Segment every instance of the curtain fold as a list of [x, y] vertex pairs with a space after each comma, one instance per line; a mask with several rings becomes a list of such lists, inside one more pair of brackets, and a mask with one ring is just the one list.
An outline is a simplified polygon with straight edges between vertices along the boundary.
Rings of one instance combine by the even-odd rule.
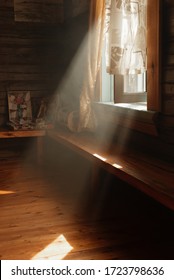
[[146, 20], [147, 0], [92, 0], [91, 3], [90, 22], [88, 46], [87, 67], [86, 76], [80, 97], [80, 117], [78, 129], [80, 131], [85, 129], [94, 131], [97, 125], [97, 121], [95, 117], [95, 113], [92, 108], [92, 104], [95, 96], [95, 87], [97, 75], [100, 66], [103, 42], [105, 37], [106, 41], [106, 71], [110, 74], [131, 74], [131, 78], [136, 74], [140, 74], [146, 72], [146, 35], [147, 31]]
[[[146, 23], [146, 5], [147, 0], [91, 0], [90, 11], [89, 29], [88, 34], [86, 51], [86, 55], [83, 63], [84, 67], [73, 67], [75, 68], [76, 77], [81, 68], [84, 72], [82, 86], [80, 86], [80, 98], [77, 91], [78, 102], [79, 108], [74, 110], [69, 110], [75, 106], [62, 106], [61, 101], [58, 102], [56, 115], [57, 121], [62, 123], [68, 127], [71, 131], [80, 132], [85, 130], [90, 131], [94, 131], [97, 126], [97, 121], [94, 110], [92, 105], [95, 100], [95, 89], [98, 72], [100, 67], [104, 37], [106, 40], [106, 69], [108, 73], [113, 74], [131, 74], [131, 75], [143, 73], [146, 69], [146, 34], [147, 30]], [[67, 97], [69, 97], [71, 88], [69, 88]]]
[[55, 124], [61, 125], [67, 127], [71, 132], [91, 131], [95, 130], [97, 123], [94, 110], [93, 111], [92, 105], [95, 98], [95, 89], [97, 77], [100, 66], [102, 50], [102, 46], [104, 38], [104, 28], [105, 22], [104, 18], [105, 12], [105, 0], [91, 0], [90, 5], [90, 11], [88, 33], [74, 60], [71, 64], [71, 66], [58, 89], [50, 105], [51, 117], [54, 120]]
[[87, 59], [86, 66], [86, 76], [83, 84], [82, 91], [80, 97], [80, 109], [79, 120], [78, 131], [88, 130], [91, 131], [95, 130], [96, 126], [97, 126], [97, 122], [94, 111], [93, 112], [92, 104], [95, 98], [95, 88], [97, 76], [100, 66], [101, 61], [102, 47], [104, 39], [105, 13], [105, 0], [91, 0], [90, 13], [89, 30], [88, 39]]

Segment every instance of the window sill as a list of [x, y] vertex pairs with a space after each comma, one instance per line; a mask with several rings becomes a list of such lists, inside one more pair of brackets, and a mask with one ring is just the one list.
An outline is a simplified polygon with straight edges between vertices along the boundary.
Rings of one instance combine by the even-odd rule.
[[110, 105], [123, 108], [135, 110], [142, 111], [147, 111], [147, 102], [139, 102], [131, 103], [127, 103], [123, 102], [125, 103], [115, 103], [115, 104], [113, 103]]
[[136, 103], [117, 103], [117, 104], [110, 102], [96, 102], [92, 105], [96, 113], [97, 119], [99, 123], [100, 126], [108, 125], [113, 127], [120, 126], [131, 129], [148, 134], [155, 136], [158, 136], [157, 124], [158, 116], [158, 112], [152, 111], [147, 110], [147, 108], [146, 104], [142, 102]]

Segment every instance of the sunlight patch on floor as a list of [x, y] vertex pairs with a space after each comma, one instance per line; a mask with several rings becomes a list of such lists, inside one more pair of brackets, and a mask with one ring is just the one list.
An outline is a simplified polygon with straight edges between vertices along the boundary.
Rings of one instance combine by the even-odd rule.
[[40, 260], [44, 259], [51, 260], [60, 260], [64, 258], [73, 248], [68, 242], [62, 233], [58, 238], [55, 239], [52, 243], [47, 246], [41, 251], [35, 255], [32, 259], [33, 260]]
[[12, 194], [16, 192], [12, 191], [0, 190], [0, 195]]

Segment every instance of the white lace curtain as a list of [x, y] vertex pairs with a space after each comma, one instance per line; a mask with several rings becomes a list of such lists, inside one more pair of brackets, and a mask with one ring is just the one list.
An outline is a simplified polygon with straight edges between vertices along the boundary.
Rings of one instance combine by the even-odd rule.
[[95, 129], [96, 123], [95, 113], [92, 109], [92, 103], [94, 100], [96, 79], [98, 71], [100, 65], [104, 34], [106, 35], [106, 71], [111, 74], [129, 74], [133, 75], [142, 73], [146, 71], [146, 10], [147, 0], [91, 0], [91, 16], [88, 51], [87, 72], [86, 79], [80, 98], [80, 115], [79, 130], [88, 129]]
[[143, 73], [146, 69], [146, 10], [147, 0], [106, 0], [106, 62], [107, 72], [111, 74], [138, 74]]
[[[95, 115], [92, 105], [95, 99], [95, 88], [98, 71], [100, 66], [104, 35], [106, 35], [106, 54], [107, 72], [111, 74], [134, 74], [143, 73], [146, 69], [146, 4], [147, 0], [91, 0], [90, 13], [90, 22], [88, 38], [87, 57], [86, 61], [84, 61], [85, 69], [85, 77], [81, 91], [79, 103], [79, 110], [75, 111], [67, 110], [63, 110], [65, 109], [60, 101], [58, 103], [58, 109], [56, 115], [56, 120], [64, 123], [71, 131], [81, 131], [85, 130], [94, 131], [97, 125], [97, 121]], [[61, 100], [61, 94], [58, 99]]]

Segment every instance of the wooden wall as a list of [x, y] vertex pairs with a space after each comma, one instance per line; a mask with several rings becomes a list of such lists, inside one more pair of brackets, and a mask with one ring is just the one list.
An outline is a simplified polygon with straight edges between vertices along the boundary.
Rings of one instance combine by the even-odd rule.
[[162, 111], [160, 119], [160, 133], [163, 140], [170, 143], [174, 143], [174, 4], [173, 0], [163, 0], [163, 16], [162, 27], [163, 25], [162, 34], [162, 69], [161, 73], [162, 89]]
[[88, 9], [89, 11], [89, 6], [90, 0], [63, 0], [64, 2], [64, 8], [65, 6], [64, 13], [64, 17], [65, 19], [70, 18], [76, 17], [77, 16], [87, 11]]
[[14, 15], [15, 21], [26, 22], [52, 22], [56, 23], [63, 22], [64, 18], [64, 13], [63, 0], [37, 0], [30, 2], [32, 1], [18, 0], [14, 0]]
[[[8, 91], [30, 91], [32, 99], [33, 111], [36, 114], [40, 101], [43, 96], [51, 96], [54, 92], [61, 80], [83, 39], [87, 30], [88, 22], [88, 18], [83, 16], [89, 7], [89, 0], [39, 0], [33, 1], [25, 0], [1, 0], [0, 3], [0, 126], [7, 122], [7, 100], [6, 95]], [[161, 90], [162, 100], [162, 109], [159, 120], [159, 140], [174, 145], [174, 4], [173, 0], [161, 0], [163, 4], [162, 15], [163, 13], [162, 32], [162, 57], [161, 78], [162, 92]]]
[[[88, 20], [83, 15], [88, 9], [89, 0], [78, 1], [76, 0], [39, 0], [33, 1], [25, 0], [1, 0], [0, 3], [0, 126], [2, 126], [7, 122], [8, 118], [7, 93], [10, 91], [30, 91], [32, 100], [33, 115], [36, 116], [41, 98], [47, 96], [51, 96], [55, 90], [68, 66], [86, 31]], [[71, 13], [67, 12], [71, 6]]]

